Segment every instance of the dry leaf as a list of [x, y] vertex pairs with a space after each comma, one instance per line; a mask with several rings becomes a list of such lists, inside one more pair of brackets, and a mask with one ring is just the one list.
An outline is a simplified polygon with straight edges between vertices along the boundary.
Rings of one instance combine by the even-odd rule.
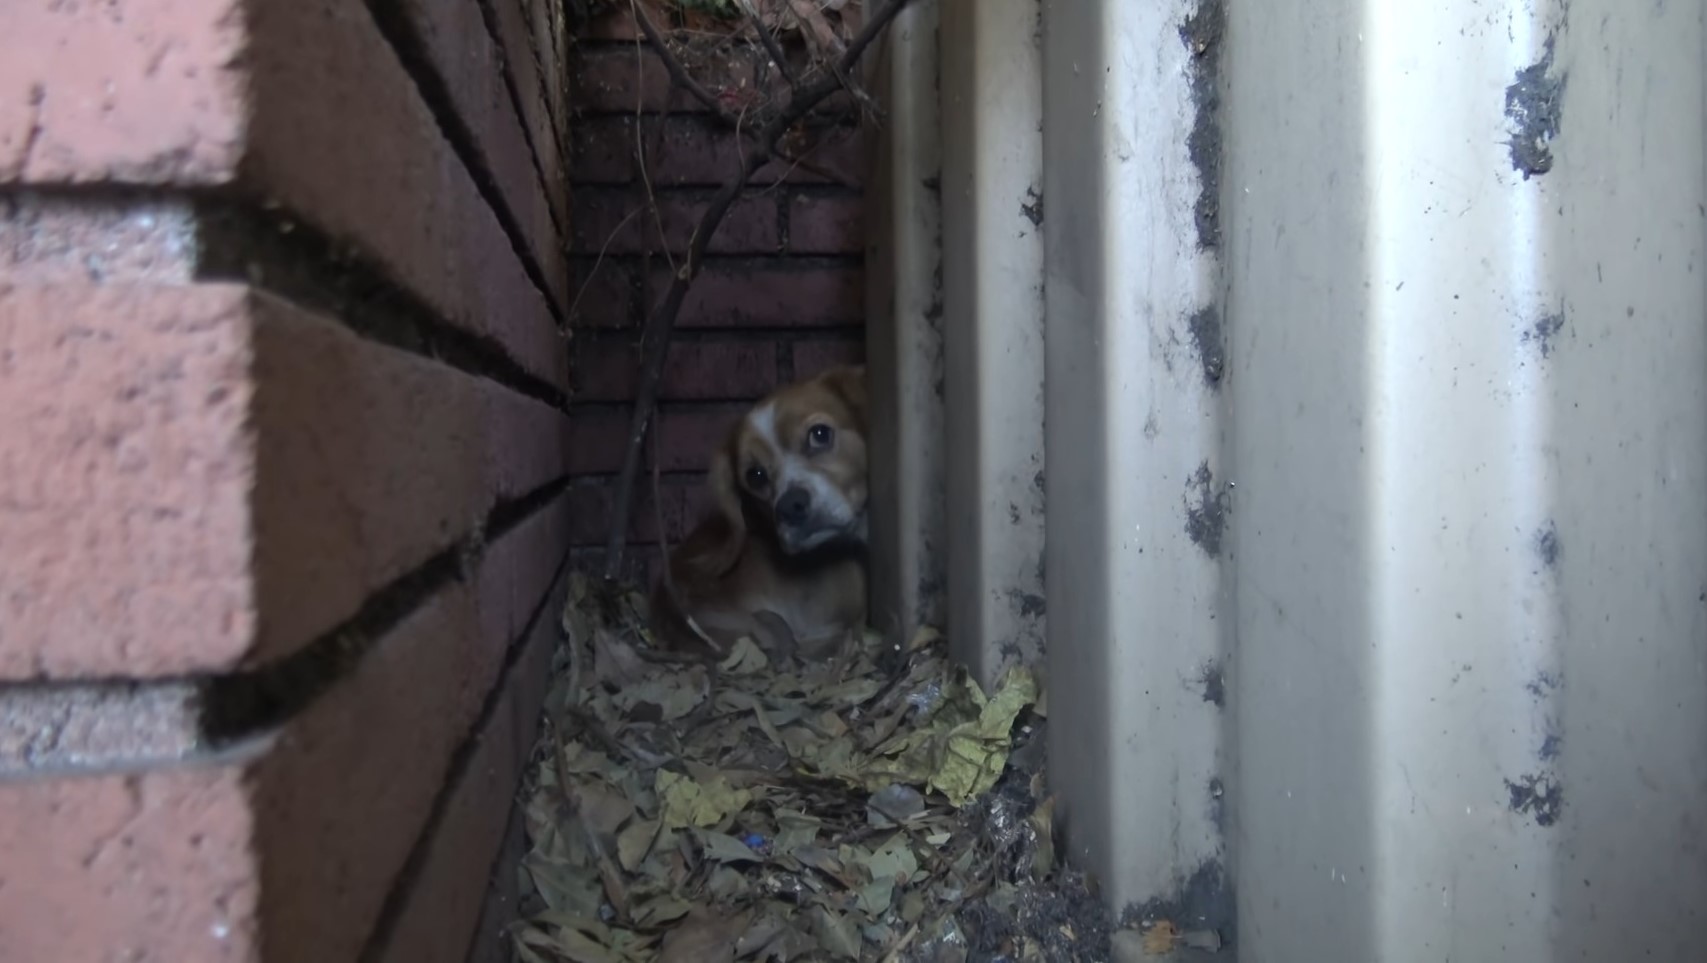
[[722, 914], [706, 908], [697, 908], [665, 935], [657, 963], [714, 963], [735, 958], [735, 948], [746, 929], [750, 913]]

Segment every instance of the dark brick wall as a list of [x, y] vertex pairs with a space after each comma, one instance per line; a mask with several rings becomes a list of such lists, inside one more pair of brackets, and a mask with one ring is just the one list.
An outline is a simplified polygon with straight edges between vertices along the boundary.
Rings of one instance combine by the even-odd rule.
[[[672, 90], [664, 64], [639, 36], [624, 11], [595, 24], [572, 52], [571, 218], [573, 435], [571, 449], [576, 558], [591, 565], [600, 561], [615, 474], [620, 466], [637, 374], [637, 330], [664, 292], [706, 201], [740, 163], [738, 138], [684, 92]], [[702, 479], [709, 453], [746, 405], [776, 386], [842, 361], [864, 358], [862, 185], [867, 167], [866, 133], [843, 99], [815, 116], [790, 143], [792, 160], [767, 165], [712, 238], [707, 266], [684, 305], [661, 387], [660, 425], [662, 521], [671, 540], [681, 537], [703, 506]], [[736, 46], [687, 56], [696, 78], [731, 109], [787, 95], [762, 53]], [[640, 483], [631, 517], [632, 558], [649, 569], [657, 560], [658, 528], [649, 468]]]

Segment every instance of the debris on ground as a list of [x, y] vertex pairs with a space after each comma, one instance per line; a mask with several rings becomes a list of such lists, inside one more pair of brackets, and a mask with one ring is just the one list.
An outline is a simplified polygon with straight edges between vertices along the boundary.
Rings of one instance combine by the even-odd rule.
[[775, 658], [746, 638], [718, 663], [668, 656], [651, 647], [640, 593], [595, 590], [577, 576], [562, 620], [567, 635], [523, 797], [530, 848], [520, 867], [525, 917], [512, 928], [517, 956], [526, 963], [697, 963], [716, 960], [1093, 961], [1109, 959], [1110, 919], [1083, 877], [1056, 865], [1052, 799], [1045, 795], [1043, 753], [1046, 711], [1032, 673], [1016, 667], [988, 694], [948, 656], [941, 636], [923, 631], [902, 649], [884, 648], [874, 636], [826, 661], [802, 664]]

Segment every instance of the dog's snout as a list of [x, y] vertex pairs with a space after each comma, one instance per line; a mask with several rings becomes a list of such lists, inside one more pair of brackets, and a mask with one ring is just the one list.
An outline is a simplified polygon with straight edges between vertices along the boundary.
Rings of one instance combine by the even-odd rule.
[[806, 522], [811, 505], [810, 495], [803, 487], [793, 486], [784, 491], [776, 504], [776, 515], [783, 524], [796, 525]]

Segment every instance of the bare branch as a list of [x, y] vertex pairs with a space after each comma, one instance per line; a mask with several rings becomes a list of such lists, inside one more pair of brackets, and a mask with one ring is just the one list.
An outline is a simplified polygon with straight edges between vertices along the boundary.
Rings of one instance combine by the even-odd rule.
[[642, 334], [644, 353], [623, 464], [618, 478], [606, 548], [604, 578], [615, 581], [620, 572], [626, 547], [627, 527], [641, 459], [642, 448], [656, 407], [658, 391], [676, 320], [689, 287], [701, 271], [709, 240], [754, 174], [775, 155], [778, 140], [821, 102], [843, 85], [840, 77], [849, 74], [867, 49], [912, 0], [890, 0], [866, 22], [836, 62], [835, 67], [804, 86], [794, 87], [788, 105], [760, 129], [754, 148], [746, 153], [738, 174], [713, 196], [692, 236], [685, 260], [677, 267], [668, 292], [649, 317]]

